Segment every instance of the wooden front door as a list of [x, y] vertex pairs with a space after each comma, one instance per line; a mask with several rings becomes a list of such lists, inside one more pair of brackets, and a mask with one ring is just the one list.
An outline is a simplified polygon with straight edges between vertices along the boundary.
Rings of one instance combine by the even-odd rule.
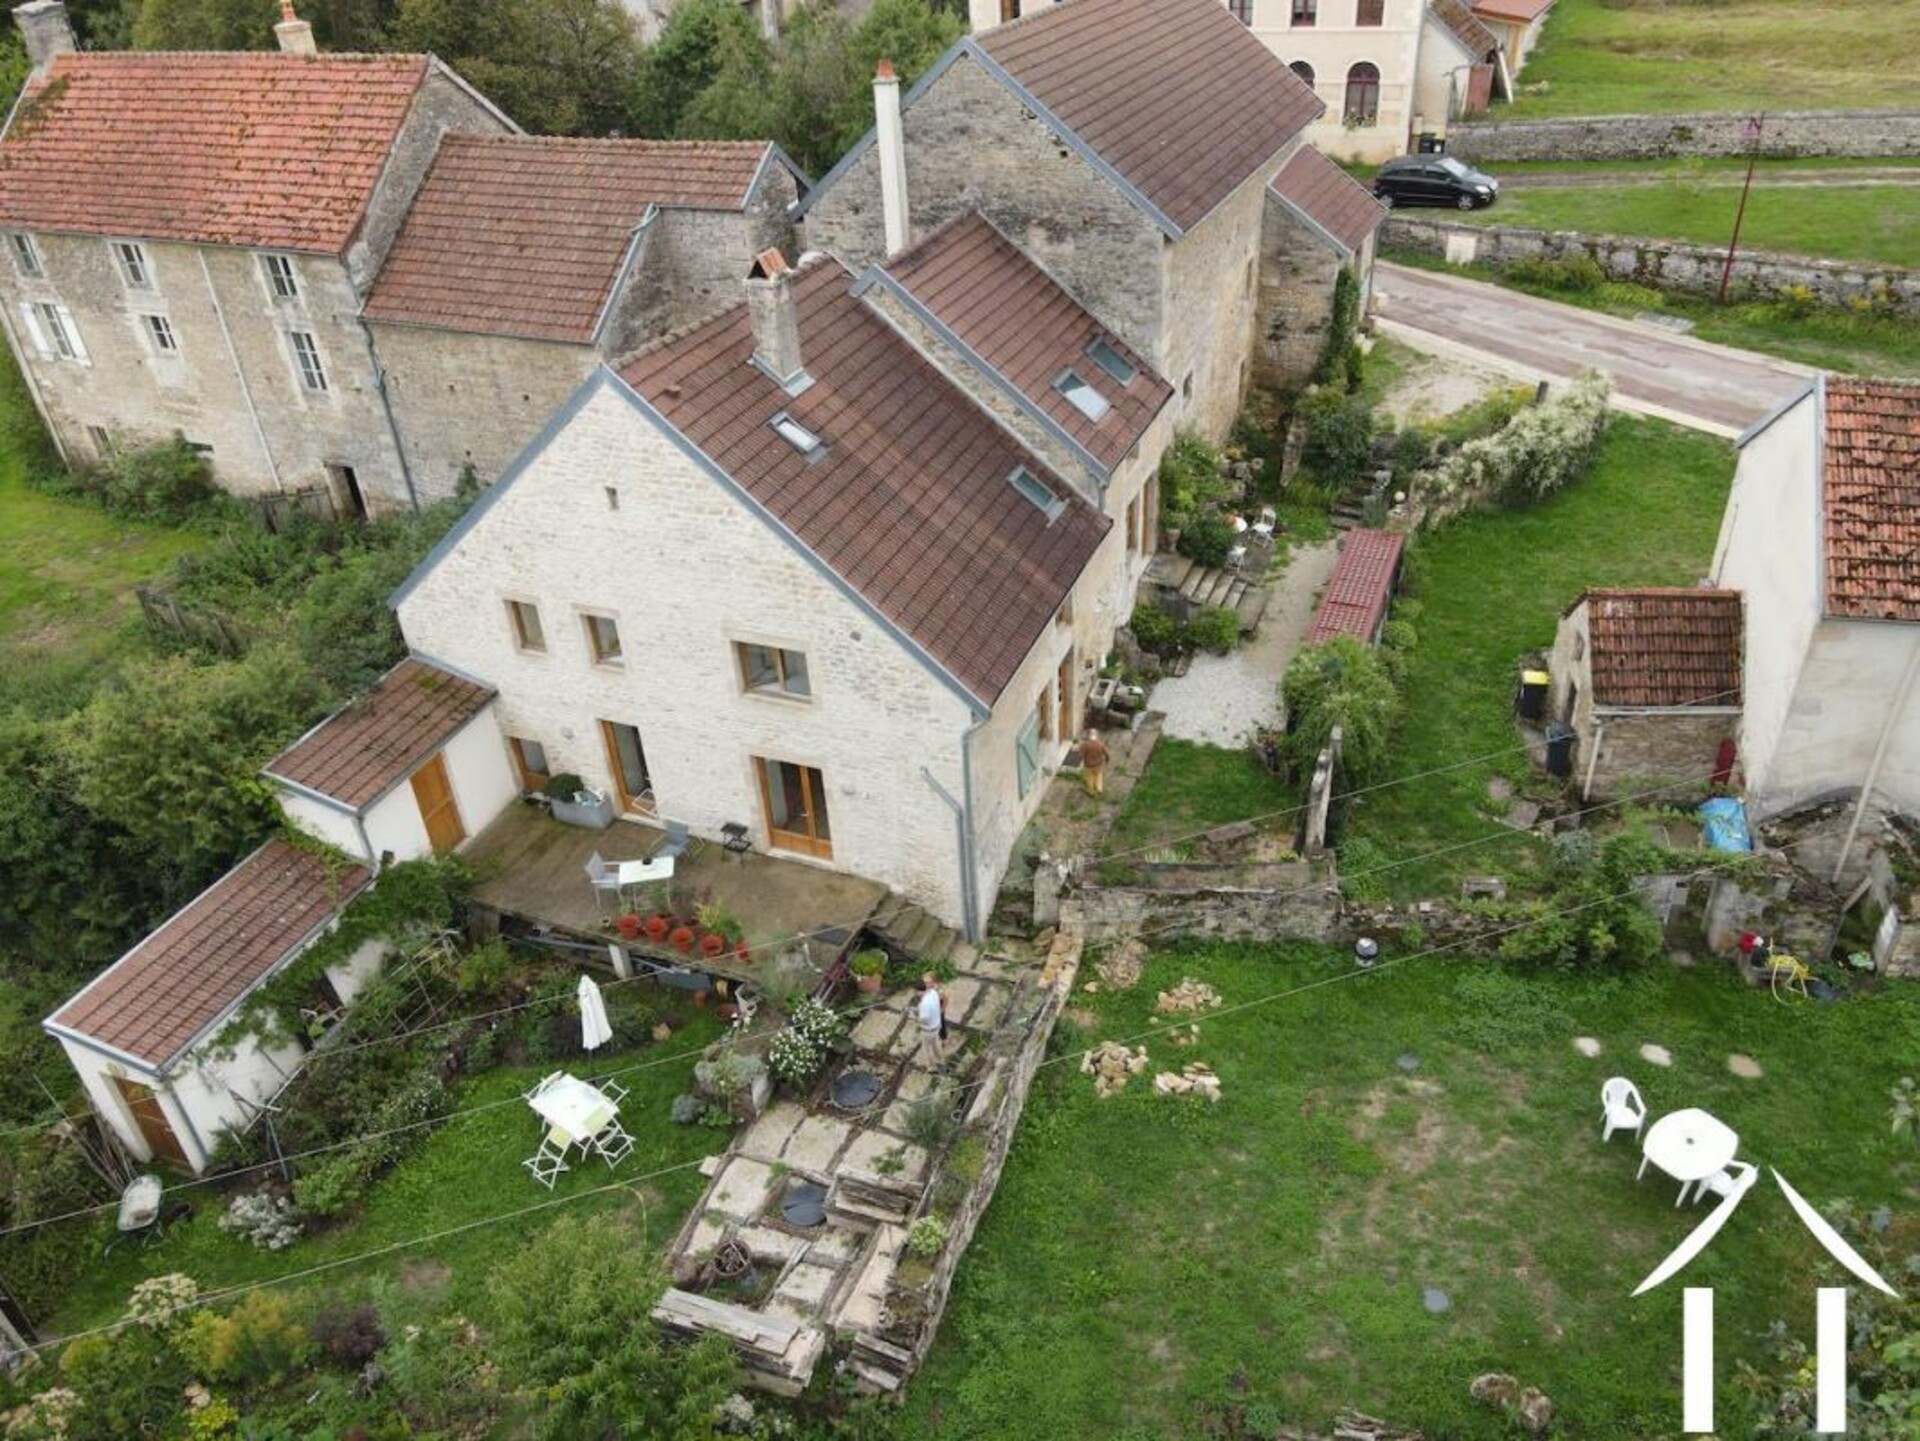
[[1075, 722], [1073, 698], [1073, 653], [1071, 649], [1061, 662], [1057, 675], [1058, 735], [1061, 740], [1070, 744], [1077, 738], [1078, 732]]
[[465, 839], [466, 835], [448, 777], [443, 755], [437, 754], [411, 776], [411, 786], [433, 851], [437, 856], [449, 853]]
[[600, 726], [620, 809], [624, 813], [655, 814], [656, 800], [641, 735], [636, 727], [625, 723], [602, 720]]
[[823, 776], [816, 768], [755, 757], [755, 764], [758, 774], [770, 846], [826, 859], [832, 858], [832, 843]]
[[112, 1079], [133, 1117], [140, 1132], [154, 1158], [185, 1166], [189, 1164], [185, 1151], [166, 1116], [158, 1096], [151, 1088], [120, 1075], [115, 1075]]

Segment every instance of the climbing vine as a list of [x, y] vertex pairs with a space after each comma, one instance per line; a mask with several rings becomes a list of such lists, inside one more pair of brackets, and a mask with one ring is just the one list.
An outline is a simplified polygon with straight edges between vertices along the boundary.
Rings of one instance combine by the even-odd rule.
[[1352, 388], [1355, 376], [1355, 336], [1357, 327], [1360, 294], [1358, 281], [1350, 267], [1343, 267], [1336, 277], [1326, 343], [1312, 376], [1315, 384], [1337, 383], [1341, 388]]

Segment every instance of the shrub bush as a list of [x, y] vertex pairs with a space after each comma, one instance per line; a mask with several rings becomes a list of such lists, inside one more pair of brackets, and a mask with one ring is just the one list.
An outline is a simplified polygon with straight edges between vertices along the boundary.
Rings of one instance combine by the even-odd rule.
[[1509, 502], [1544, 498], [1585, 474], [1595, 460], [1607, 429], [1610, 383], [1604, 375], [1589, 370], [1540, 405], [1523, 410], [1500, 432], [1467, 442], [1429, 473], [1428, 487], [1441, 495]]
[[106, 508], [117, 514], [180, 523], [217, 495], [205, 457], [176, 436], [173, 440], [120, 451], [99, 468], [92, 483]]
[[1371, 458], [1374, 429], [1372, 410], [1362, 397], [1349, 395], [1331, 387], [1321, 387], [1303, 399], [1298, 412], [1308, 428], [1302, 459], [1325, 481], [1341, 489], [1354, 484]]
[[1140, 647], [1147, 652], [1159, 655], [1173, 654], [1179, 647], [1180, 624], [1170, 613], [1151, 604], [1139, 604], [1135, 609], [1129, 621], [1129, 627]]
[[301, 1236], [302, 1222], [297, 1205], [291, 1198], [258, 1192], [235, 1196], [218, 1222], [220, 1230], [244, 1238], [263, 1250], [278, 1251], [290, 1246]]
[[1310, 769], [1337, 725], [1342, 731], [1341, 768], [1349, 778], [1361, 781], [1375, 773], [1385, 760], [1401, 700], [1377, 653], [1351, 636], [1341, 636], [1301, 651], [1288, 666], [1282, 681], [1282, 696], [1288, 713], [1287, 751], [1296, 767]]
[[294, 1319], [290, 1299], [276, 1291], [254, 1291], [241, 1298], [231, 1310], [221, 1315], [205, 1310], [196, 1312], [180, 1340], [180, 1348], [198, 1375], [211, 1382], [243, 1385], [269, 1384], [289, 1375], [304, 1362], [312, 1347], [306, 1328]]
[[1607, 282], [1607, 275], [1602, 266], [1589, 255], [1577, 254], [1558, 259], [1541, 257], [1516, 261], [1505, 268], [1506, 277], [1524, 285], [1570, 293], [1591, 294]]
[[1187, 626], [1186, 637], [1192, 646], [1219, 654], [1228, 654], [1240, 641], [1240, 623], [1238, 613], [1229, 607], [1209, 607], [1202, 610]]
[[1177, 547], [1180, 553], [1188, 556], [1202, 566], [1216, 568], [1224, 564], [1235, 542], [1235, 533], [1226, 518], [1214, 513], [1205, 513], [1194, 518], [1181, 530]]
[[329, 1362], [344, 1370], [357, 1372], [373, 1359], [386, 1343], [386, 1334], [376, 1308], [370, 1303], [351, 1304], [334, 1298], [324, 1305], [314, 1319], [311, 1330], [312, 1339]]
[[1160, 467], [1161, 519], [1166, 527], [1184, 529], [1209, 506], [1223, 499], [1229, 492], [1229, 483], [1222, 473], [1219, 454], [1202, 438], [1191, 431], [1180, 431], [1163, 456]]
[[949, 1229], [945, 1220], [936, 1215], [928, 1214], [915, 1221], [909, 1229], [906, 1244], [908, 1250], [915, 1256], [928, 1261], [939, 1255], [949, 1241]]
[[958, 1127], [953, 1112], [953, 1096], [943, 1087], [938, 1087], [908, 1104], [904, 1120], [905, 1135], [916, 1145], [930, 1152], [937, 1151], [950, 1140]]

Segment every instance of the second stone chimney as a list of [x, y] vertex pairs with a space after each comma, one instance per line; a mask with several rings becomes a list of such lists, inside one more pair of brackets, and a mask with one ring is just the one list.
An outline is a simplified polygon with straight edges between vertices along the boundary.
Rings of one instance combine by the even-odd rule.
[[875, 136], [878, 158], [886, 257], [890, 259], [908, 246], [910, 233], [906, 168], [899, 80], [889, 59], [879, 60], [873, 84], [876, 122]]
[[43, 70], [57, 54], [75, 52], [77, 46], [64, 0], [33, 0], [13, 10], [31, 65], [35, 73]]
[[285, 53], [299, 55], [316, 55], [317, 51], [311, 24], [299, 18], [294, 8], [293, 0], [281, 0], [280, 7], [282, 19], [273, 28], [281, 50]]
[[746, 281], [749, 317], [754, 339], [753, 363], [791, 395], [805, 389], [810, 382], [803, 366], [796, 305], [792, 287], [793, 270], [779, 249], [769, 249], [756, 256]]

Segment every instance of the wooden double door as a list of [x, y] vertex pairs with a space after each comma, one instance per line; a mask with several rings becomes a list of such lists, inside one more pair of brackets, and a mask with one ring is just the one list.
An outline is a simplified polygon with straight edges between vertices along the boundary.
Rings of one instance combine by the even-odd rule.
[[816, 768], [768, 758], [754, 757], [771, 847], [830, 860], [833, 854], [832, 835], [823, 774]]
[[116, 1075], [111, 1078], [154, 1158], [184, 1166], [190, 1165], [184, 1149], [166, 1116], [158, 1094], [149, 1087], [123, 1075]]
[[443, 855], [451, 852], [466, 839], [467, 834], [452, 790], [443, 754], [436, 754], [410, 777], [411, 787], [434, 854]]

